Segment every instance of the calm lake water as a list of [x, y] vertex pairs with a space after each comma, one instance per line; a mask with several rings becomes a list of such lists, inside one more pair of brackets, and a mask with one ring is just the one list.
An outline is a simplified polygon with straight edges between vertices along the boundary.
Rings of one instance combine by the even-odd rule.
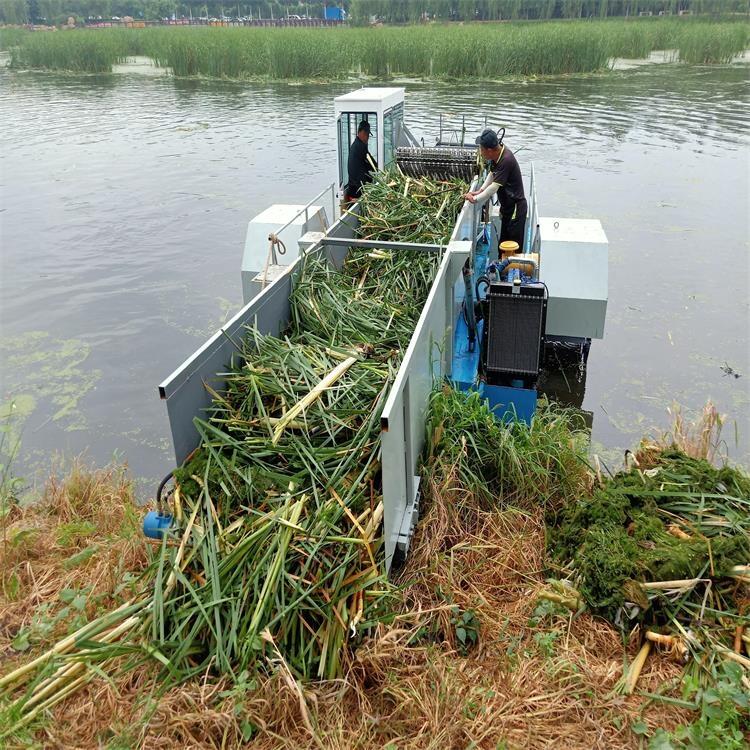
[[[241, 305], [240, 264], [247, 221], [273, 202], [303, 203], [336, 178], [333, 98], [357, 84], [290, 86], [179, 80], [126, 73], [102, 77], [2, 71], [0, 173], [0, 357], [3, 363], [0, 402], [16, 401], [16, 430], [23, 429], [19, 472], [47, 471], [50, 453], [85, 454], [100, 465], [115, 457], [126, 460], [146, 488], [173, 466], [166, 414], [155, 386]], [[650, 429], [669, 425], [668, 408], [674, 401], [698, 410], [710, 396], [731, 418], [724, 432], [730, 456], [747, 462], [750, 429], [748, 157], [748, 66], [699, 67], [655, 65], [598, 76], [484, 85], [407, 83], [407, 123], [429, 143], [435, 141], [439, 112], [465, 113], [480, 127], [486, 113], [490, 124], [507, 126], [506, 140], [525, 169], [534, 160], [542, 215], [600, 218], [610, 241], [610, 293], [605, 340], [593, 342], [582, 406], [593, 414], [593, 447], [612, 462]], [[573, 370], [556, 385], [581, 390]]]

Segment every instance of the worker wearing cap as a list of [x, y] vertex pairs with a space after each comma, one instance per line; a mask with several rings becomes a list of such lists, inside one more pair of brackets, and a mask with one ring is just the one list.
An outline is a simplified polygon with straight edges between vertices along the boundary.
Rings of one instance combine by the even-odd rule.
[[378, 168], [368, 150], [368, 143], [371, 130], [369, 122], [363, 120], [359, 123], [357, 135], [349, 149], [347, 169], [349, 181], [344, 189], [344, 203], [356, 202], [360, 196], [362, 185], [372, 181], [372, 172]]
[[489, 162], [489, 173], [484, 183], [479, 190], [469, 192], [463, 197], [471, 203], [482, 203], [497, 193], [500, 205], [501, 227], [500, 243], [513, 239], [522, 249], [524, 242], [524, 235], [527, 212], [527, 205], [520, 168], [514, 154], [498, 138], [497, 133], [490, 129], [485, 129], [476, 140], [483, 159]]

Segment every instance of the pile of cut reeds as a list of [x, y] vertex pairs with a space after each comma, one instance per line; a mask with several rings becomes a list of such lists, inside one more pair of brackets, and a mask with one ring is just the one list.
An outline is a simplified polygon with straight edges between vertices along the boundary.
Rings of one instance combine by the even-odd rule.
[[366, 186], [361, 200], [363, 211], [360, 223], [360, 234], [363, 239], [387, 241], [392, 240], [407, 242], [436, 243], [447, 241], [458, 213], [463, 203], [466, 186], [461, 180], [436, 181], [426, 178], [405, 177], [401, 174], [386, 173], [377, 175], [374, 181]]
[[[14, 704], [20, 721], [26, 722], [101, 672], [101, 665], [122, 656], [128, 667], [152, 658], [161, 664], [168, 682], [178, 682], [212, 670], [233, 678], [259, 664], [280, 664], [295, 677], [336, 678], [342, 671], [346, 648], [368, 627], [391, 616], [385, 600], [394, 594], [387, 583], [381, 545], [380, 414], [440, 260], [439, 253], [416, 250], [394, 252], [351, 249], [341, 271], [332, 268], [324, 257], [308, 254], [295, 282], [291, 300], [291, 325], [278, 339], [249, 328], [238, 357], [222, 377], [226, 382], [206, 419], [195, 419], [202, 441], [188, 462], [175, 472], [174, 525], [164, 537], [142, 595], [84, 627], [29, 664], [0, 679], [0, 689], [16, 690], [30, 680], [27, 691]], [[460, 201], [456, 196], [431, 225], [428, 237], [411, 231], [410, 240], [446, 241]], [[391, 175], [367, 187], [363, 201], [366, 227], [380, 205], [373, 197], [401, 182], [400, 194], [407, 194], [402, 177]], [[421, 181], [421, 191], [448, 194], [444, 186]], [[388, 207], [400, 218], [406, 209], [395, 199]], [[451, 184], [451, 192], [459, 197], [466, 186]], [[389, 236], [400, 238], [397, 219]]]
[[[739, 467], [712, 464], [706, 457], [714, 457], [721, 420], [710, 404], [693, 440], [686, 439], [683, 422], [678, 416], [674, 433], [667, 442], [642, 444], [625, 470], [602, 480], [592, 494], [567, 504], [551, 522], [549, 533], [553, 554], [569, 574], [568, 596], [575, 610], [583, 601], [592, 612], [599, 613], [625, 630], [638, 626], [644, 639], [640, 666], [654, 644], [687, 663], [708, 679], [723, 660], [740, 664], [750, 687], [750, 476]], [[638, 660], [622, 687], [631, 693], [640, 668]]]

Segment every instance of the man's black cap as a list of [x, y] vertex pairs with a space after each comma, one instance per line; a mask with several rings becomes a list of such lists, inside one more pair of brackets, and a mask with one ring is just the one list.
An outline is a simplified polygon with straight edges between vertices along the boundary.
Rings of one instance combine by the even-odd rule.
[[371, 129], [370, 125], [368, 121], [363, 120], [359, 122], [358, 129], [357, 133], [364, 130], [368, 135], [371, 133]]
[[499, 147], [499, 140], [496, 132], [490, 129], [485, 129], [482, 133], [476, 140], [476, 145], [489, 149], [493, 149]]

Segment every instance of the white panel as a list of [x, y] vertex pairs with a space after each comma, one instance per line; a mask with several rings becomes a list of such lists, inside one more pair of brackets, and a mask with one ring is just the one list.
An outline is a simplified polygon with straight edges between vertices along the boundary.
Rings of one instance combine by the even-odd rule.
[[392, 390], [389, 400], [391, 409], [387, 432], [382, 433], [381, 444], [384, 512], [383, 526], [387, 569], [390, 568], [397, 542], [401, 522], [409, 500], [407, 496], [405, 431], [402, 394]]
[[[442, 355], [446, 347], [446, 336], [453, 333], [447, 321], [453, 306], [452, 296], [448, 295], [447, 288], [452, 289], [455, 278], [448, 278], [449, 271], [456, 268], [454, 253], [449, 249], [443, 258], [381, 415], [383, 430], [381, 436], [386, 566], [390, 568], [394, 549], [405, 518], [410, 519], [415, 502], [417, 471], [425, 439], [425, 424], [430, 395], [435, 385], [444, 374], [445, 363]], [[460, 247], [464, 243], [450, 243]]]
[[539, 217], [539, 224], [541, 241], [540, 252], [540, 279], [547, 285], [549, 296], [546, 330], [547, 335], [592, 338], [599, 338], [603, 336], [608, 296], [608, 241], [599, 220], [589, 220], [549, 217]]
[[[289, 266], [299, 257], [298, 240], [309, 231], [326, 231], [326, 218], [324, 209], [319, 206], [309, 206], [307, 210], [308, 220], [305, 220], [305, 205], [274, 204], [252, 219], [248, 224], [242, 263], [243, 300], [248, 303], [257, 291], [251, 280], [266, 267], [269, 251], [269, 234], [276, 232], [286, 247], [286, 254], [276, 256], [278, 264]], [[289, 225], [279, 232], [288, 222]]]
[[401, 87], [364, 87], [334, 99], [336, 116], [343, 112], [362, 111], [366, 108], [381, 114], [386, 110], [404, 101], [405, 89]]

